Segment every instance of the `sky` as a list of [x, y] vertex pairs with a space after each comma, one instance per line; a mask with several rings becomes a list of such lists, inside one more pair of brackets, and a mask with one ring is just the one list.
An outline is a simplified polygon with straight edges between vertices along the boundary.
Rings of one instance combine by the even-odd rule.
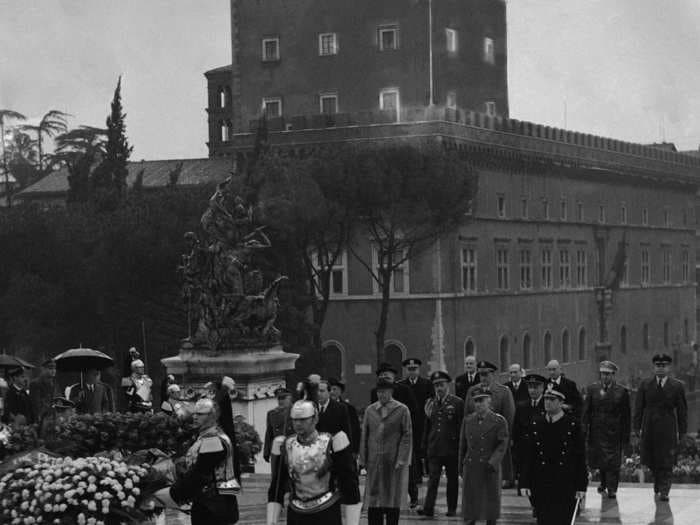
[[[52, 108], [72, 114], [69, 124], [103, 126], [118, 76], [123, 75], [123, 96], [129, 140], [135, 148], [131, 159], [188, 158], [206, 156], [206, 82], [202, 72], [231, 62], [229, 0], [0, 0], [0, 106], [36, 118]], [[681, 149], [699, 149], [700, 138], [700, 0], [508, 0], [509, 92], [511, 117], [636, 142], [672, 141]]]

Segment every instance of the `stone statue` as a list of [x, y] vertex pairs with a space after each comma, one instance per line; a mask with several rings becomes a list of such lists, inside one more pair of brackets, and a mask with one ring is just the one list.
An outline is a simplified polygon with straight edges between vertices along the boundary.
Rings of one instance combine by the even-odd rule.
[[287, 277], [279, 276], [265, 287], [263, 274], [256, 261], [256, 253], [271, 246], [270, 240], [264, 232], [265, 227], [254, 225], [252, 206], [246, 207], [242, 197], [233, 194], [230, 178], [217, 186], [200, 221], [200, 234], [188, 231], [185, 236], [189, 250], [183, 255], [180, 270], [183, 280], [183, 296], [187, 304], [189, 319], [194, 314], [197, 318], [197, 327], [195, 333], [188, 336], [194, 346], [207, 346], [214, 350], [236, 349], [241, 347], [266, 346], [279, 342], [280, 332], [274, 325], [278, 309], [278, 288]]

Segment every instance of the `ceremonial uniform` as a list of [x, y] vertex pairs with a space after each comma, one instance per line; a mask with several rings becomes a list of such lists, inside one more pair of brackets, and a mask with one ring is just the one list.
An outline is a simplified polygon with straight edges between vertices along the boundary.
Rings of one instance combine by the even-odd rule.
[[238, 485], [234, 471], [234, 448], [230, 440], [220, 427], [215, 425], [201, 432], [195, 442], [187, 452], [185, 460], [187, 470], [170, 489], [170, 495], [174, 501], [179, 503], [192, 502], [191, 516], [192, 525], [230, 525], [238, 522], [238, 507], [234, 489]]
[[582, 415], [582, 430], [586, 438], [588, 457], [588, 466], [592, 469], [599, 469], [601, 481], [600, 491], [607, 489], [611, 498], [615, 495], [618, 486], [623, 450], [629, 444], [631, 425], [631, 411], [629, 394], [626, 388], [614, 382], [607, 386], [600, 382], [587, 386]]
[[280, 463], [280, 468], [273, 471], [272, 485], [275, 489], [273, 501], [282, 506], [286, 490], [291, 491], [287, 515], [287, 525], [342, 525], [340, 504], [355, 505], [360, 502], [358, 481], [348, 437], [342, 432], [333, 436], [327, 433], [315, 432], [309, 442], [301, 443], [296, 435], [285, 438], [278, 437], [274, 441], [271, 453]]
[[128, 403], [128, 412], [148, 412], [152, 410], [152, 379], [146, 375], [141, 375], [133, 374], [124, 380], [126, 388], [125, 393]]
[[[560, 411], [557, 415], [538, 416], [531, 422], [528, 432], [529, 437], [525, 442], [520, 483], [520, 489], [530, 489], [537, 517], [537, 525], [565, 525], [570, 523], [576, 506], [576, 492], [585, 492], [588, 481], [585, 454], [585, 444], [578, 420], [573, 416]], [[559, 391], [562, 401], [565, 396]]]
[[[684, 387], [680, 381], [667, 376], [660, 381], [655, 377], [642, 382], [637, 392], [634, 410], [633, 427], [636, 432], [640, 433], [641, 462], [650, 468], [654, 476], [654, 493], [660, 493], [663, 498], [667, 498], [671, 485], [672, 469], [676, 462], [678, 452], [679, 438], [687, 433], [687, 406]], [[659, 356], [666, 359], [669, 364], [672, 358], [666, 356]], [[655, 362], [658, 356], [654, 356]]]
[[[458, 457], [460, 432], [464, 415], [464, 402], [458, 397], [447, 393], [441, 400], [438, 396], [430, 399], [426, 405], [426, 421], [423, 438], [423, 448], [426, 452], [429, 479], [426, 496], [421, 513], [428, 516], [434, 515], [434, 507], [443, 466], [447, 479], [447, 506], [449, 515], [455, 515], [457, 506], [459, 486], [458, 481]], [[434, 372], [431, 376], [431, 380], [434, 384], [442, 374], [449, 379], [448, 375], [443, 372]]]
[[[501, 491], [501, 461], [509, 446], [509, 439], [506, 419], [490, 410], [483, 415], [473, 413], [464, 419], [460, 433], [459, 456], [459, 465], [462, 471], [463, 482], [462, 507], [464, 521], [472, 523], [477, 520], [487, 520], [488, 525], [494, 524], [500, 515]], [[488, 391], [472, 392], [477, 397], [489, 396]]]

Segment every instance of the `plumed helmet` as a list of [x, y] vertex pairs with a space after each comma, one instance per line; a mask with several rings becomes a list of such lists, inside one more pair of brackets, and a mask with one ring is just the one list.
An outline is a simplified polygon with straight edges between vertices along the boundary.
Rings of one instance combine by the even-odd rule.
[[292, 407], [290, 415], [291, 419], [306, 419], [312, 417], [316, 414], [316, 407], [314, 403], [309, 401], [302, 400], [302, 401], [296, 401]]
[[132, 361], [130, 366], [132, 370], [139, 367], [145, 367], [145, 365], [143, 361], [139, 359], [135, 359], [137, 360]]

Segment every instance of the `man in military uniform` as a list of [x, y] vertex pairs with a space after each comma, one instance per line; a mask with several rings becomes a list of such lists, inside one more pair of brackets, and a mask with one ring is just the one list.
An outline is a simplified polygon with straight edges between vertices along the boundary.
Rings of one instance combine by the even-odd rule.
[[9, 387], [5, 396], [4, 407], [3, 422], [8, 423], [29, 424], [33, 423], [35, 418], [30, 397], [27, 391], [27, 379], [24, 368], [17, 367], [8, 371], [8, 379], [10, 383]]
[[[287, 518], [287, 525], [342, 525], [342, 514], [345, 514], [345, 525], [359, 525], [361, 510], [358, 476], [355, 468], [348, 437], [341, 431], [334, 436], [316, 431], [318, 412], [314, 403], [309, 401], [298, 401], [292, 406], [290, 414], [296, 434], [287, 438], [279, 436], [273, 441], [272, 454], [280, 463], [280, 468], [273, 472], [272, 483], [275, 488], [274, 497], [267, 505], [267, 525], [276, 525], [280, 515], [285, 493], [289, 490], [290, 494]], [[341, 503], [344, 507], [341, 513]]]
[[185, 456], [187, 470], [172, 486], [158, 491], [154, 496], [167, 504], [171, 500], [179, 504], [191, 502], [191, 525], [232, 525], [238, 521], [238, 508], [236, 496], [241, 487], [234, 473], [234, 447], [227, 435], [217, 424], [217, 406], [211, 399], [200, 399], [196, 404], [194, 410], [194, 422], [200, 431], [198, 437]]
[[131, 366], [132, 374], [128, 377], [123, 379], [123, 384], [125, 387], [125, 394], [127, 399], [129, 412], [150, 412], [152, 409], [152, 381], [150, 377], [145, 374], [145, 366], [143, 361], [137, 359], [131, 362]]
[[415, 412], [411, 413], [413, 436], [413, 449], [412, 462], [409, 472], [408, 489], [410, 500], [410, 507], [415, 508], [418, 503], [418, 484], [422, 483], [423, 469], [423, 461], [426, 453], [421, 449], [423, 432], [425, 424], [425, 404], [434, 394], [433, 384], [427, 379], [420, 376], [420, 368], [422, 361], [416, 358], [403, 360], [402, 364], [406, 369], [407, 377], [398, 382], [411, 389], [416, 400]]
[[469, 389], [473, 386], [477, 385], [480, 381], [476, 366], [477, 364], [476, 357], [473, 355], [468, 355], [465, 359], [465, 373], [459, 376], [455, 380], [455, 395], [463, 400], [466, 400], [466, 396]]
[[[516, 407], [513, 425], [512, 442], [513, 463], [516, 481], [520, 479], [520, 475], [522, 468], [523, 456], [525, 452], [529, 428], [531, 422], [537, 416], [542, 416], [545, 414], [543, 394], [545, 385], [547, 381], [543, 376], [536, 374], [528, 374], [523, 380], [527, 386], [529, 399], [518, 403]], [[518, 495], [520, 495], [521, 489], [518, 483]]]
[[520, 486], [526, 496], [531, 496], [534, 504], [538, 525], [565, 525], [571, 523], [577, 504], [585, 495], [588, 482], [588, 475], [585, 456], [585, 444], [578, 419], [564, 412], [562, 406], [567, 400], [559, 385], [549, 383], [544, 393], [546, 416], [536, 416], [530, 425], [523, 458]]
[[654, 477], [654, 491], [661, 501], [668, 501], [671, 484], [672, 470], [677, 458], [679, 444], [687, 432], [687, 405], [683, 383], [669, 376], [672, 359], [668, 354], [656, 354], [652, 359], [655, 369], [655, 376], [642, 382], [637, 392], [634, 410], [633, 427], [641, 442], [641, 462], [650, 468]]
[[459, 441], [460, 432], [464, 415], [464, 402], [458, 397], [448, 393], [451, 378], [445, 371], [436, 371], [431, 374], [430, 378], [435, 390], [435, 397], [429, 400], [425, 409], [427, 417], [424, 430], [422, 447], [426, 452], [429, 480], [423, 507], [418, 510], [419, 514], [428, 517], [434, 517], [434, 509], [437, 492], [443, 467], [445, 468], [447, 480], [447, 516], [455, 516], [457, 507], [459, 486], [458, 477], [458, 463]]
[[600, 381], [589, 385], [586, 390], [582, 416], [582, 429], [587, 442], [588, 466], [592, 469], [600, 469], [600, 485], [597, 491], [602, 494], [606, 491], [609, 498], [615, 499], [618, 486], [623, 453], [630, 440], [631, 420], [630, 398], [627, 389], [615, 382], [615, 375], [618, 369], [617, 364], [607, 360], [599, 364]]
[[293, 427], [289, 414], [292, 404], [292, 400], [293, 394], [287, 388], [281, 387], [275, 390], [275, 395], [278, 402], [278, 406], [267, 412], [266, 423], [266, 429], [263, 448], [263, 458], [266, 462], [270, 462], [272, 442], [278, 436], [289, 436], [294, 434]]

